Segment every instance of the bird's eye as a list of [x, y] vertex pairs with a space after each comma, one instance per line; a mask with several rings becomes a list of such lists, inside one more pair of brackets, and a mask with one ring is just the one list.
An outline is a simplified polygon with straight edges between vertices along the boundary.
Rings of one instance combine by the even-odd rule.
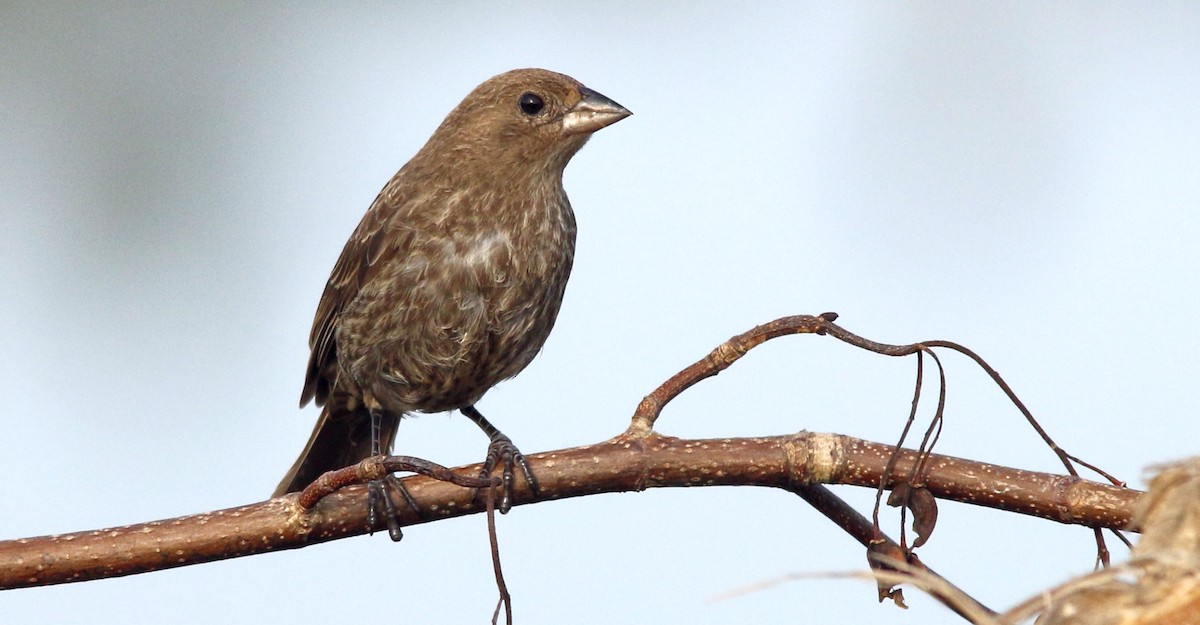
[[535, 115], [542, 111], [544, 107], [544, 100], [539, 96], [531, 92], [527, 92], [519, 97], [519, 105], [523, 113], [527, 115]]

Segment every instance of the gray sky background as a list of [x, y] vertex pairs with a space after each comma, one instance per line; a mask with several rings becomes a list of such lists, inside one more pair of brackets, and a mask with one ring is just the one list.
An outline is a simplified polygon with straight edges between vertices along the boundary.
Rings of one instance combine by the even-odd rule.
[[[4, 478], [0, 539], [99, 528], [240, 505], [265, 498], [301, 449], [317, 412], [297, 410], [312, 313], [336, 254], [378, 190], [474, 85], [503, 70], [536, 65], [570, 74], [636, 112], [597, 135], [568, 168], [566, 181], [581, 227], [576, 267], [558, 325], [543, 353], [524, 374], [490, 392], [479, 407], [528, 453], [600, 441], [618, 433], [646, 392], [733, 334], [783, 315], [837, 310], [845, 327], [879, 341], [956, 340], [986, 356], [1065, 447], [1141, 486], [1145, 467], [1196, 453], [1200, 168], [1200, 4], [1024, 3], [549, 4], [125, 4], [7, 3], [0, 6], [0, 473]], [[868, 582], [808, 579], [718, 603], [715, 595], [782, 575], [866, 568], [862, 549], [794, 497], [774, 490], [724, 487], [608, 495], [519, 508], [499, 523], [504, 565], [520, 623], [960, 622], [914, 589], [907, 612], [876, 604]], [[382, 535], [141, 576], [0, 594], [2, 623], [487, 622], [495, 599], [482, 516], [411, 528], [399, 546]], [[793, 337], [766, 345], [670, 405], [660, 423], [663, 433], [691, 437], [784, 434], [808, 428], [891, 442], [906, 416], [915, 362], [874, 356], [816, 337]], [[1002, 609], [1093, 566], [1090, 531], [947, 503], [923, 560], [992, 607]], [[940, 452], [1033, 469], [1056, 470], [1054, 459], [985, 377], [964, 358], [947, 355], [949, 402]], [[465, 418], [428, 415], [403, 423], [397, 450], [453, 465], [480, 460], [486, 441]], [[838, 489], [867, 512], [871, 493]]]

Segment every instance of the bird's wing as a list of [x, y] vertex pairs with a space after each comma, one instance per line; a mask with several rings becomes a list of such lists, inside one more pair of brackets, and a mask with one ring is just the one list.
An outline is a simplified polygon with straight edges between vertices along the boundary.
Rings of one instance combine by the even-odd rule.
[[311, 352], [300, 403], [301, 407], [315, 399], [318, 405], [322, 405], [328, 396], [336, 374], [337, 358], [335, 336], [338, 316], [357, 296], [363, 287], [373, 279], [390, 258], [403, 254], [408, 245], [406, 237], [388, 236], [388, 225], [395, 214], [396, 197], [382, 192], [366, 213], [346, 244], [331, 273], [318, 306], [309, 340]]

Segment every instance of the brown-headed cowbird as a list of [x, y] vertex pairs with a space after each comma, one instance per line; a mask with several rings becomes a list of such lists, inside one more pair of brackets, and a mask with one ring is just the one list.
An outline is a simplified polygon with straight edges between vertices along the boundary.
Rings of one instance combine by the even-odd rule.
[[576, 232], [575, 218], [562, 184], [563, 168], [594, 132], [631, 114], [627, 109], [565, 75], [539, 69], [520, 69], [497, 75], [477, 87], [450, 113], [421, 150], [385, 186], [350, 237], [334, 267], [319, 304], [310, 337], [311, 353], [300, 406], [312, 400], [324, 407], [307, 446], [278, 487], [275, 496], [302, 489], [326, 471], [341, 468], [391, 448], [401, 416], [411, 413], [461, 410], [490, 436], [487, 468], [504, 459], [507, 485], [503, 508], [507, 508], [514, 459], [528, 472], [513, 444], [474, 409], [474, 404], [494, 385], [521, 372], [541, 349], [556, 319], [572, 265]]

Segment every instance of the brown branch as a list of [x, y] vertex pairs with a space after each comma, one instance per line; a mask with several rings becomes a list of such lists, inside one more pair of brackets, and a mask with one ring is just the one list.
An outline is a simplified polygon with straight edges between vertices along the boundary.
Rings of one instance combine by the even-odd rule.
[[801, 315], [785, 317], [756, 327], [721, 344], [703, 359], [694, 363], [670, 378], [642, 400], [635, 412], [627, 433], [638, 436], [651, 432], [662, 410], [670, 401], [695, 384], [726, 369], [752, 349], [771, 339], [794, 334], [814, 334], [823, 335], [831, 328], [838, 315], [834, 313], [824, 313], [819, 316]]
[[[1094, 465], [1085, 462], [1058, 446], [1000, 374], [978, 354], [966, 347], [950, 341], [934, 340], [904, 345], [885, 344], [861, 337], [835, 324], [838, 313], [827, 312], [817, 316], [801, 315], [782, 317], [735, 336], [718, 346], [704, 358], [692, 364], [662, 384], [639, 404], [626, 433], [632, 436], [643, 436], [651, 432], [664, 407], [672, 400], [691, 386], [726, 369], [752, 349], [771, 339], [794, 334], [813, 334], [832, 337], [847, 344], [875, 353], [894, 357], [917, 355], [917, 372], [915, 392], [909, 417], [897, 446], [902, 445], [914, 421], [922, 390], [923, 355], [928, 354], [937, 364], [939, 376], [938, 401], [934, 416], [919, 449], [919, 453], [931, 453], [942, 427], [946, 396], [946, 380], [941, 362], [933, 348], [939, 348], [957, 352], [969, 358], [986, 373], [1024, 417], [1030, 426], [1058, 458], [1071, 478], [1079, 478], [1075, 463], [1094, 471], [1115, 485], [1124, 487], [1125, 483]], [[928, 510], [934, 514], [919, 519], [922, 530], [913, 546], [919, 546], [927, 540], [937, 512], [931, 498]], [[1109, 553], [1100, 528], [1094, 528], [1098, 561], [1106, 567], [1109, 562]], [[905, 489], [901, 502], [901, 546], [907, 551], [904, 532], [909, 490]], [[924, 462], [917, 462], [908, 479], [915, 486], [923, 482]], [[884, 486], [881, 482], [877, 492], [874, 517], [878, 522], [878, 509]], [[1114, 530], [1119, 539], [1128, 544], [1128, 539]]]
[[[751, 350], [769, 340], [789, 335], [804, 334], [827, 335], [845, 343], [870, 352], [892, 357], [899, 357], [927, 353], [937, 359], [931, 348], [942, 348], [962, 354], [976, 363], [1004, 393], [1047, 445], [1059, 458], [1070, 476], [1078, 476], [1072, 463], [1077, 463], [1094, 471], [1115, 485], [1124, 486], [1124, 482], [1093, 465], [1085, 462], [1061, 449], [1036, 420], [1028, 409], [999, 373], [971, 349], [954, 342], [942, 340], [932, 340], [909, 344], [885, 344], [859, 336], [834, 323], [840, 316], [832, 311], [815, 316], [809, 315], [785, 316], [734, 336], [717, 347], [704, 358], [694, 363], [670, 378], [642, 400], [635, 412], [628, 433], [638, 435], [651, 431], [665, 406], [681, 393], [702, 380], [719, 374]], [[941, 379], [941, 393], [938, 414], [944, 401], [945, 379]]]
[[[366, 487], [355, 485], [333, 492], [306, 512], [295, 494], [253, 505], [118, 528], [0, 542], [0, 589], [38, 586], [120, 576], [304, 546], [366, 533]], [[542, 486], [538, 501], [651, 488], [728, 485], [767, 486], [787, 489], [817, 483], [854, 485], [874, 488], [883, 477], [894, 447], [838, 435], [803, 432], [788, 436], [699, 440], [680, 439], [651, 433], [640, 437], [623, 435], [600, 444], [528, 456]], [[1141, 492], [1066, 476], [1019, 470], [934, 454], [927, 459], [926, 486], [935, 496], [1089, 527], [1124, 528]], [[425, 514], [421, 519], [403, 503], [397, 505], [402, 526], [483, 512], [485, 494], [426, 476], [411, 476], [402, 482]], [[907, 479], [917, 456], [905, 450], [887, 478], [889, 484]], [[513, 493], [518, 506], [536, 501], [521, 482]], [[477, 476], [478, 464], [454, 470], [461, 476]]]
[[[1132, 506], [1141, 494], [1058, 448], [996, 371], [970, 349], [943, 340], [892, 346], [859, 337], [834, 324], [836, 313], [818, 315], [785, 317], [733, 337], [664, 383], [641, 402], [625, 434], [599, 444], [529, 457], [542, 485], [536, 498], [523, 483], [514, 494], [516, 503], [662, 487], [722, 485], [772, 486], [795, 492], [867, 547], [868, 560], [877, 579], [880, 598], [903, 604], [903, 593], [894, 586], [897, 574], [925, 589], [952, 609], [974, 622], [991, 621], [994, 613], [924, 565], [913, 552], [931, 533], [937, 518], [937, 497], [1093, 527], [1101, 559], [1108, 560], [1100, 528], [1129, 529]], [[478, 466], [453, 470], [412, 457], [370, 458], [357, 465], [325, 474], [303, 492], [252, 506], [96, 532], [0, 542], [0, 589], [51, 584], [125, 575], [313, 544], [376, 530], [368, 527], [364, 483], [402, 470], [420, 474], [404, 480], [405, 505], [396, 506], [399, 526], [487, 511], [500, 599], [492, 623], [496, 623], [502, 608], [511, 623], [511, 603], [501, 574], [493, 517], [495, 479], [478, 479]], [[938, 367], [939, 392], [935, 415], [916, 452], [837, 435], [801, 433], [792, 436], [707, 440], [687, 440], [661, 436], [653, 428], [665, 405], [692, 385], [727, 368], [753, 348], [772, 338], [804, 333], [830, 336], [857, 347], [888, 356], [917, 355], [917, 377], [913, 400], [901, 444], [913, 424], [922, 391], [923, 356], [930, 356]], [[934, 347], [963, 353], [987, 372], [1063, 462], [1069, 476], [1030, 472], [933, 454], [945, 407], [947, 379]], [[873, 523], [820, 484], [854, 484], [878, 489]], [[879, 497], [885, 489], [894, 490], [888, 504], [901, 506], [901, 542], [891, 541], [878, 525]], [[1085, 481], [1076, 474], [1075, 461], [1114, 481], [1114, 486]], [[910, 549], [904, 535], [908, 511], [913, 512], [916, 540]], [[400, 535], [394, 523], [389, 533]]]
[[[985, 606], [925, 565], [912, 554], [904, 559], [905, 548], [877, 530], [877, 519], [873, 520], [867, 518], [853, 508], [823, 485], [818, 484], [802, 485], [796, 484], [791, 490], [840, 527], [844, 529], [868, 550], [870, 558], [881, 551], [899, 555], [909, 572], [896, 582], [905, 581], [913, 582], [951, 609], [970, 621], [974, 615], [982, 614], [992, 616], [996, 613]], [[899, 564], [890, 564], [894, 568]]]

